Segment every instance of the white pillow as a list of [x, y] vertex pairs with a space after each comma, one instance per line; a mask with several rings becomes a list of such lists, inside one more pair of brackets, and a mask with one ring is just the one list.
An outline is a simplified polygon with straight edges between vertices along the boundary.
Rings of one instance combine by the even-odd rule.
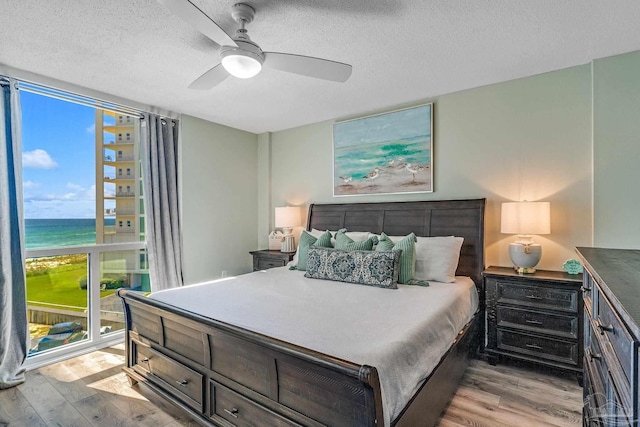
[[462, 245], [464, 239], [461, 237], [447, 236], [449, 237], [417, 237], [418, 241], [416, 244], [416, 262], [414, 278], [417, 280], [434, 281], [450, 283], [455, 281], [455, 274], [458, 264]]
[[[367, 239], [371, 234], [370, 232], [350, 232], [346, 231], [345, 235], [355, 241], [363, 241]], [[292, 260], [286, 265], [291, 266], [296, 266], [298, 261], [299, 241], [298, 246], [295, 254]], [[313, 229], [309, 232], [313, 237], [318, 237], [322, 235], [325, 231]], [[336, 238], [332, 237], [331, 242], [335, 248], [335, 239]], [[333, 237], [338, 231], [330, 231]]]

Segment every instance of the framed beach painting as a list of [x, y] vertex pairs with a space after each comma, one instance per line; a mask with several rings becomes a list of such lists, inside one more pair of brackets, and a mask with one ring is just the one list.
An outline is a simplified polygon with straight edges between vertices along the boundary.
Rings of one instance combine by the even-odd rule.
[[370, 116], [335, 123], [333, 127], [334, 196], [342, 196], [428, 192], [433, 192], [433, 162], [432, 155], [433, 103]]

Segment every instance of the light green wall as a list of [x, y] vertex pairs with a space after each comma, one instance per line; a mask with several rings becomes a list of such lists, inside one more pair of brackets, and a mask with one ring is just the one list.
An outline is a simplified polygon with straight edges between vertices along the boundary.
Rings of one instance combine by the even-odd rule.
[[[488, 199], [486, 221], [486, 265], [509, 265], [508, 244], [514, 237], [499, 233], [500, 202], [516, 200], [544, 200], [552, 203], [552, 234], [535, 238], [543, 245], [543, 256], [539, 268], [558, 270], [566, 259], [575, 257], [574, 246], [591, 245], [592, 215], [591, 166], [591, 74], [589, 64], [523, 79], [473, 89], [415, 103], [434, 102], [434, 193], [333, 198], [332, 193], [332, 121], [323, 122], [271, 134], [271, 207], [315, 203], [453, 199], [484, 197]], [[363, 107], [362, 115], [376, 113]], [[389, 106], [389, 110], [405, 106]], [[272, 228], [272, 222], [263, 228]]]
[[229, 276], [250, 272], [252, 268], [252, 261], [248, 251], [257, 248], [258, 226], [257, 222], [258, 202], [257, 180], [258, 148], [257, 135], [187, 116], [181, 116], [181, 194], [184, 272], [185, 283], [190, 284], [221, 277], [222, 270], [226, 270]]
[[595, 60], [593, 64], [594, 84], [593, 88], [594, 110], [593, 118], [594, 138], [594, 246], [640, 249], [640, 192], [638, 186], [640, 176], [640, 51], [627, 54]]

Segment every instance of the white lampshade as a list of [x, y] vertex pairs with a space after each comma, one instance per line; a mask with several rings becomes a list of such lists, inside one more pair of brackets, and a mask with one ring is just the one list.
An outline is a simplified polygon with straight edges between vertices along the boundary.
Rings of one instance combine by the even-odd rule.
[[258, 58], [250, 52], [236, 51], [235, 52], [223, 53], [221, 61], [223, 67], [232, 75], [236, 77], [245, 79], [253, 77], [261, 71], [262, 64]]
[[536, 234], [550, 234], [550, 202], [508, 202], [502, 203], [501, 218], [501, 232], [505, 234], [518, 234], [518, 241], [509, 244], [509, 251], [510, 257], [515, 269], [520, 273], [535, 273], [535, 267], [541, 259], [542, 251], [541, 245], [533, 243], [531, 235]]
[[300, 207], [275, 207], [275, 227], [289, 229], [301, 225], [300, 216]]
[[502, 203], [501, 220], [501, 233], [508, 234], [530, 235], [535, 234], [550, 234], [550, 202], [508, 202]]

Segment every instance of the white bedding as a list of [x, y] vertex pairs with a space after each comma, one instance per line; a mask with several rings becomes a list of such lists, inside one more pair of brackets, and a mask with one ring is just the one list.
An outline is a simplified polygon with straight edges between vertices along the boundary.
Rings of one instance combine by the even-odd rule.
[[385, 289], [361, 285], [305, 278], [304, 271], [292, 271], [282, 267], [235, 277], [153, 293], [151, 298], [212, 318], [355, 363], [377, 367], [381, 384], [386, 426], [397, 416], [437, 364], [463, 326], [470, 321], [478, 306], [478, 296], [472, 280], [466, 277], [457, 277], [454, 283], [431, 282], [429, 287], [399, 285], [397, 290]]

